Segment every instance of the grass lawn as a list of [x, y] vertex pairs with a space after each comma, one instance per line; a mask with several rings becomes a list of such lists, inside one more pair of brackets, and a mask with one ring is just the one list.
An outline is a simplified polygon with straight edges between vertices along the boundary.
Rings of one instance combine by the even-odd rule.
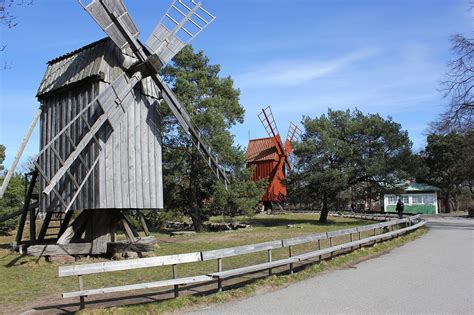
[[[343, 218], [331, 218], [327, 224], [321, 224], [317, 223], [318, 215], [312, 214], [289, 214], [285, 215], [260, 215], [250, 219], [241, 217], [236, 220], [252, 225], [251, 228], [228, 232], [216, 232], [182, 235], [170, 237], [167, 233], [154, 233], [158, 241], [158, 245], [155, 250], [155, 255], [165, 255], [200, 251], [230, 247], [293, 237], [313, 233], [349, 228], [374, 223], [370, 221]], [[0, 309], [4, 312], [18, 311], [53, 296], [57, 298], [62, 292], [73, 291], [77, 290], [77, 281], [74, 277], [64, 278], [57, 278], [59, 264], [45, 262], [43, 258], [27, 257], [11, 252], [8, 248], [14, 237], [0, 237], [0, 294]], [[84, 276], [85, 287], [90, 288], [153, 281], [171, 278], [171, 266], [156, 268], [149, 268], [104, 274]], [[257, 253], [223, 259], [224, 270], [253, 264], [266, 261], [266, 252]], [[209, 273], [216, 270], [216, 261], [193, 263], [178, 266], [179, 277]], [[287, 249], [274, 251], [274, 260], [287, 256]], [[312, 245], [305, 245], [295, 248], [294, 253], [309, 251]], [[97, 258], [85, 258], [77, 263], [91, 263], [105, 260]], [[224, 221], [223, 218], [213, 217], [212, 222]], [[288, 228], [289, 224], [297, 227]]]

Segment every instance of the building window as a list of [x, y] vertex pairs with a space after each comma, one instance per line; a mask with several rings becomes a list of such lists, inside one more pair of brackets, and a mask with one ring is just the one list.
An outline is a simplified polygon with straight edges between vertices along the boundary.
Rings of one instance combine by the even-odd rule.
[[423, 195], [412, 195], [412, 203], [415, 204], [423, 204]]
[[402, 198], [401, 199], [404, 204], [408, 204], [410, 203], [409, 201], [409, 197], [408, 195], [404, 195], [400, 197]]
[[426, 204], [434, 204], [434, 196], [432, 195], [424, 195], [423, 198], [423, 203]]
[[388, 198], [388, 203], [389, 205], [393, 205], [397, 203], [397, 199], [396, 196], [392, 195], [389, 195]]

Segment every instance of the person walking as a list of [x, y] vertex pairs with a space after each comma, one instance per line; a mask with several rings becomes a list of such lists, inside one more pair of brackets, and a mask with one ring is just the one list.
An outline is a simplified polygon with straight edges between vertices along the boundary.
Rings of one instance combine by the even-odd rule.
[[396, 205], [396, 210], [398, 214], [400, 220], [403, 216], [404, 204], [401, 200], [402, 199], [398, 199], [398, 201]]
[[353, 200], [350, 207], [352, 213], [354, 213], [356, 210], [356, 206], [357, 208], [356, 204], [357, 203]]

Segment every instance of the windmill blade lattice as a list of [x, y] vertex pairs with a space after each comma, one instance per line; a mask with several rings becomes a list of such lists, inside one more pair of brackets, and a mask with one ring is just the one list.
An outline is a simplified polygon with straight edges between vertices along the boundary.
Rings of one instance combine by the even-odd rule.
[[275, 137], [279, 132], [273, 115], [270, 106], [265, 107], [267, 108], [262, 109], [262, 112], [258, 114], [258, 117], [265, 129], [269, 137]]
[[285, 149], [287, 153], [291, 153], [292, 150], [291, 143], [292, 142], [296, 139], [297, 139], [301, 138], [302, 134], [302, 133], [298, 126], [297, 127], [294, 123], [290, 122], [290, 125], [287, 134], [285, 144]]
[[270, 106], [265, 107], [267, 108], [262, 109], [262, 111], [258, 116], [258, 117], [265, 129], [269, 137], [271, 137], [275, 143], [279, 155], [283, 155], [285, 152], [285, 150], [281, 141], [281, 140], [278, 129]]
[[93, 18], [99, 25], [109, 36], [120, 49], [124, 49], [129, 46], [134, 52], [140, 47], [136, 40], [139, 35], [139, 31], [136, 25], [130, 16], [122, 0], [94, 0], [85, 6], [82, 0], [77, 0], [81, 5]]
[[164, 64], [173, 58], [178, 52], [211, 23], [214, 21], [215, 17], [201, 6], [201, 3], [194, 0], [174, 0], [161, 20], [147, 40], [146, 45], [152, 53], [156, 53]]

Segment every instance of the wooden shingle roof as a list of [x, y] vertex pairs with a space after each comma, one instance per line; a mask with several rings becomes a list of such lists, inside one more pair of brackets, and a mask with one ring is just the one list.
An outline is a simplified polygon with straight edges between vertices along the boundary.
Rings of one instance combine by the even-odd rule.
[[[113, 82], [127, 68], [137, 60], [128, 52], [123, 52], [107, 37], [76, 50], [63, 55], [48, 62], [48, 66], [38, 90], [37, 95], [39, 99], [49, 97], [47, 96], [59, 90], [64, 90], [92, 79], [100, 80], [107, 83]], [[141, 88], [145, 95], [158, 98], [159, 90], [149, 77], [143, 80]]]
[[267, 138], [263, 138], [255, 139], [250, 140], [247, 149], [247, 163], [263, 161], [272, 160], [277, 161], [279, 157], [278, 158], [277, 148], [275, 147], [275, 143], [272, 137]]

